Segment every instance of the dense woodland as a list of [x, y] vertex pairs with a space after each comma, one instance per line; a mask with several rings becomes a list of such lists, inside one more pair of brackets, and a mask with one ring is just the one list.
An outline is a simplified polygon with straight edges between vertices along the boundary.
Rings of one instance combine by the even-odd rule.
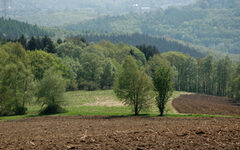
[[160, 36], [165, 36], [192, 43], [197, 44], [203, 45], [209, 48], [217, 49], [223, 52], [231, 53], [236, 55], [240, 55], [239, 44], [239, 37], [240, 33], [239, 26], [239, 14], [240, 2], [237, 0], [202, 0], [195, 4], [179, 8], [175, 7], [171, 7], [165, 10], [161, 9], [147, 13], [142, 14], [134, 13], [130, 13], [125, 15], [119, 16], [109, 16], [103, 17], [85, 22], [80, 23], [66, 26], [66, 29], [82, 31], [86, 31], [88, 30], [92, 31], [115, 32], [141, 33]]
[[208, 49], [205, 47], [203, 47], [195, 45], [172, 39], [165, 37], [159, 37], [136, 33], [132, 34], [116, 33], [90, 33], [86, 32], [86, 33], [79, 34], [78, 37], [83, 37], [89, 42], [98, 42], [102, 40], [105, 40], [110, 41], [116, 44], [120, 42], [123, 42], [127, 44], [135, 46], [144, 44], [146, 45], [150, 45], [156, 47], [159, 51], [160, 53], [172, 51], [176, 51], [184, 53], [188, 53], [190, 55], [194, 57], [199, 57], [201, 58], [210, 54], [215, 56], [218, 57], [225, 54], [226, 55], [225, 53], [221, 53], [221, 55], [218, 51], [214, 50]]
[[33, 36], [42, 36], [47, 35], [52, 36], [54, 35], [53, 32], [48, 31], [37, 26], [38, 25], [33, 25], [26, 23], [10, 19], [4, 19], [2, 16], [0, 19], [0, 38], [5, 39], [14, 39], [20, 37], [22, 35], [24, 35], [29, 38]]
[[[56, 91], [70, 90], [86, 90], [109, 89], [113, 87], [115, 76], [121, 68], [125, 59], [130, 56], [136, 61], [136, 65], [151, 79], [158, 67], [163, 66], [170, 68], [174, 73], [174, 90], [186, 91], [214, 95], [231, 97], [239, 101], [240, 95], [239, 91], [240, 79], [240, 63], [234, 64], [227, 56], [217, 60], [210, 55], [203, 58], [195, 58], [179, 52], [169, 52], [159, 54], [155, 47], [149, 46], [139, 45], [138, 48], [122, 43], [114, 44], [108, 41], [101, 41], [97, 43], [92, 43], [88, 44], [85, 39], [81, 38], [68, 39], [63, 41], [59, 39], [56, 43], [46, 36], [37, 40], [43, 47], [37, 47], [39, 44], [32, 45], [31, 49], [29, 49], [33, 38], [25, 43], [24, 47], [20, 44], [21, 38], [15, 41], [19, 42], [9, 42], [1, 45], [0, 50], [0, 99], [0, 115], [23, 114], [26, 112], [26, 104], [35, 101], [43, 105], [48, 104], [46, 109], [55, 108], [51, 103], [47, 103], [46, 99], [51, 97], [51, 93], [56, 93]], [[56, 88], [55, 92], [47, 93], [57, 85], [60, 89]], [[59, 94], [52, 97], [61, 97]], [[51, 50], [49, 45], [52, 45]]]

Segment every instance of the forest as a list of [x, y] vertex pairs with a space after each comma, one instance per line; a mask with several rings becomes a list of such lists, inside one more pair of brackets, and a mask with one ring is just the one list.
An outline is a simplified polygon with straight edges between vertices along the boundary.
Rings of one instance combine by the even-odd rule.
[[127, 14], [119, 16], [108, 16], [102, 17], [85, 22], [77, 23], [79, 24], [68, 25], [64, 28], [76, 31], [89, 31], [116, 32], [140, 33], [158, 36], [164, 36], [169, 37], [191, 43], [205, 46], [206, 47], [218, 50], [221, 52], [224, 52], [237, 55], [239, 59], [239, 36], [240, 32], [238, 26], [239, 28], [239, 10], [240, 4], [238, 0], [233, 0], [229, 1], [223, 0], [218, 0], [214, 1], [208, 0], [203, 0], [191, 5], [186, 6], [178, 8], [179, 7], [170, 7], [166, 10], [160, 9], [148, 12], [141, 14], [131, 12]]
[[28, 38], [30, 38], [33, 36], [43, 36], [45, 35], [52, 36], [55, 34], [52, 32], [47, 30], [37, 26], [38, 25], [33, 25], [26, 23], [15, 20], [8, 18], [10, 19], [6, 19], [2, 17], [0, 19], [0, 38], [3, 39], [13, 39], [18, 38], [22, 35], [24, 35]]
[[[40, 105], [48, 105], [43, 111], [47, 111], [58, 108], [45, 101], [50, 97], [61, 97], [62, 91], [82, 90], [110, 89], [114, 87], [114, 80], [119, 72], [126, 63], [126, 58], [131, 57], [130, 61], [136, 61], [136, 70], [141, 69], [147, 78], [153, 78], [156, 70], [162, 66], [171, 69], [173, 73], [173, 86], [175, 90], [214, 95], [233, 98], [239, 101], [240, 95], [239, 91], [240, 79], [240, 62], [234, 64], [228, 56], [216, 60], [213, 56], [209, 55], [203, 58], [199, 58], [191, 57], [190, 55], [172, 51], [173, 52], [160, 53], [155, 47], [143, 45], [139, 45], [136, 47], [122, 43], [114, 44], [109, 41], [102, 41], [95, 43], [89, 43], [83, 38], [76, 37], [71, 39], [62, 40], [60, 39], [55, 42], [48, 37], [38, 38], [33, 37], [29, 40], [23, 40], [24, 36], [12, 42], [2, 43], [0, 50], [0, 69], [0, 93], [1, 97], [0, 106], [0, 115], [24, 114], [26, 111], [25, 104], [36, 100]], [[51, 95], [51, 92], [57, 94], [58, 95]], [[52, 88], [56, 86], [57, 84], [58, 88]]]

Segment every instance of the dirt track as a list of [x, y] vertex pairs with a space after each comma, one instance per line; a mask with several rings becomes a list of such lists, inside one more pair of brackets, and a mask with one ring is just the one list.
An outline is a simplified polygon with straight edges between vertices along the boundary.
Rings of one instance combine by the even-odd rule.
[[193, 95], [182, 95], [178, 98], [173, 100], [173, 102], [172, 103], [174, 108], [180, 113], [184, 113], [201, 114], [208, 114], [217, 115], [215, 114], [222, 115], [233, 115], [240, 116], [240, 105], [238, 105], [232, 102], [231, 99], [227, 98], [221, 98], [221, 97], [202, 95], [197, 94]]
[[69, 117], [58, 117], [50, 116], [48, 117], [32, 118], [15, 121], [0, 122], [0, 149], [240, 149], [240, 119], [214, 118], [155, 118], [133, 117], [124, 117], [120, 118], [108, 117], [83, 117], [79, 116]]

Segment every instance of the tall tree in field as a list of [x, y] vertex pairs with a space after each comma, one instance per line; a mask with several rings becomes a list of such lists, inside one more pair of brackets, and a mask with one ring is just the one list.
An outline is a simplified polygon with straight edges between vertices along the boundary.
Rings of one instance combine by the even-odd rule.
[[154, 73], [153, 81], [154, 85], [155, 88], [154, 88], [157, 93], [156, 101], [157, 105], [158, 108], [160, 112], [160, 116], [163, 116], [165, 108], [165, 106], [169, 98], [172, 94], [173, 89], [172, 84], [173, 73], [172, 72], [170, 67], [162, 66]]
[[152, 96], [152, 82], [149, 76], [143, 71], [139, 70], [136, 61], [132, 56], [128, 56], [122, 65], [122, 69], [120, 70], [116, 76], [116, 79], [114, 85], [114, 91], [118, 98], [120, 98], [125, 104], [130, 106], [133, 108], [135, 115], [138, 115], [140, 111], [144, 109], [149, 107], [149, 101], [151, 100]]

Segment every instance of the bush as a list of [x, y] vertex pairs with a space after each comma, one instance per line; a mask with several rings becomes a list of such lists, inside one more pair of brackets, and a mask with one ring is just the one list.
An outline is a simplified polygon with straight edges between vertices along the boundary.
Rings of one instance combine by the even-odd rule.
[[41, 104], [42, 108], [40, 111], [40, 114], [48, 114], [59, 113], [63, 112], [63, 109], [61, 107], [64, 101], [64, 93], [66, 89], [66, 83], [62, 76], [56, 73], [55, 69], [51, 68], [44, 73], [44, 77], [43, 78], [38, 84], [38, 91], [36, 97], [37, 95], [37, 103]]

